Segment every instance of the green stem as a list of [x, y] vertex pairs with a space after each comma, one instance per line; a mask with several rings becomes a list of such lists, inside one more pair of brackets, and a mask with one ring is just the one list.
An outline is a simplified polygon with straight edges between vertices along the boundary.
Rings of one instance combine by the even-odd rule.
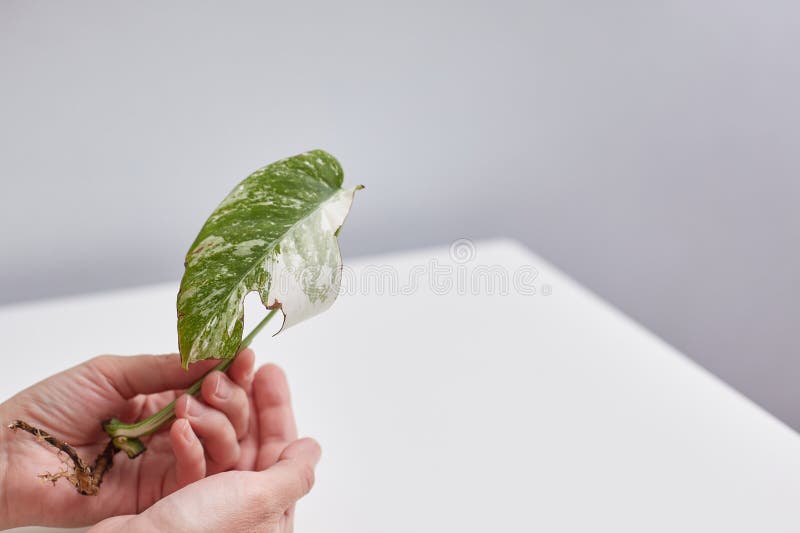
[[[114, 441], [116, 447], [127, 452], [129, 456], [134, 457], [145, 450], [138, 438], [152, 434], [175, 419], [174, 409], [177, 399], [146, 419], [136, 423], [125, 424], [115, 418], [103, 424], [104, 430]], [[254, 338], [276, 313], [279, 309], [273, 309], [265, 317], [241, 342], [234, 356], [221, 362], [190, 386], [184, 393], [195, 396], [200, 392], [203, 381], [208, 374], [215, 371], [226, 372], [241, 351], [248, 347]]]

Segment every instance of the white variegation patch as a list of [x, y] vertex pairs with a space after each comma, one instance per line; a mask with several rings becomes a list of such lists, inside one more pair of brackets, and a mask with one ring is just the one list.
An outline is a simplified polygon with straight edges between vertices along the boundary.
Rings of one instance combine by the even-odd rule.
[[326, 310], [332, 305], [338, 295], [341, 281], [341, 256], [335, 233], [342, 226], [351, 206], [356, 188], [345, 191], [341, 191], [324, 203], [308, 217], [296, 225], [279, 244], [279, 253], [266, 259], [264, 267], [269, 274], [271, 281], [266, 291], [262, 291], [262, 301], [269, 309], [279, 306], [284, 315], [284, 321], [280, 331]]
[[233, 250], [233, 254], [240, 257], [247, 257], [252, 255], [256, 252], [252, 249], [257, 246], [262, 247], [267, 244], [265, 240], [259, 239], [252, 239], [254, 240], [245, 241], [237, 244]]

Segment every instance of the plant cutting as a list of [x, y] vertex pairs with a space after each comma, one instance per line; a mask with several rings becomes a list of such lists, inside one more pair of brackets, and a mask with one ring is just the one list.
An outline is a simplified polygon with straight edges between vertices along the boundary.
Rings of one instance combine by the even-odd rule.
[[[195, 362], [211, 358], [222, 360], [213, 370], [226, 371], [237, 356], [279, 311], [284, 315], [281, 331], [328, 309], [338, 295], [341, 278], [341, 258], [337, 238], [359, 186], [348, 189], [342, 188], [343, 172], [337, 160], [325, 151], [315, 150], [278, 161], [254, 172], [234, 188], [208, 218], [186, 255], [184, 272], [177, 298], [177, 330], [181, 364], [186, 369]], [[71, 445], [49, 432], [20, 420], [10, 423], [10, 429], [26, 431], [64, 455], [67, 468], [55, 474], [42, 474], [42, 478], [54, 483], [65, 478], [82, 495], [97, 495], [105, 474], [112, 466], [115, 455], [122, 450], [131, 460], [146, 452], [146, 438], [175, 420], [174, 401], [151, 416], [141, 421], [108, 420], [100, 423], [109, 440], [92, 464], [82, 458]], [[244, 299], [250, 292], [257, 292], [268, 314], [244, 337]], [[186, 390], [183, 394], [198, 395], [205, 375]]]

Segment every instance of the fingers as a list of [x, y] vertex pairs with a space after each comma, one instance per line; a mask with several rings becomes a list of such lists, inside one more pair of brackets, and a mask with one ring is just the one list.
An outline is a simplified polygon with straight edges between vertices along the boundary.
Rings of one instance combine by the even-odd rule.
[[177, 419], [171, 426], [169, 436], [176, 459], [175, 474], [178, 489], [206, 477], [206, 461], [202, 444], [192, 429], [191, 424], [185, 419]]
[[140, 394], [148, 394], [170, 390], [187, 388], [200, 377], [215, 366], [220, 361], [212, 360], [205, 360], [191, 365], [188, 371], [182, 368], [178, 354], [170, 354], [155, 356], [149, 355], [127, 356], [99, 356], [86, 363], [91, 368], [99, 372], [122, 397], [128, 399]]
[[305, 438], [292, 442], [281, 454], [277, 463], [263, 472], [263, 485], [268, 488], [269, 503], [281, 511], [286, 511], [298, 500], [307, 494], [312, 489], [315, 479], [315, 468], [321, 456], [321, 449], [317, 442], [309, 438]]
[[255, 355], [252, 349], [248, 348], [239, 353], [236, 359], [228, 370], [228, 375], [232, 381], [244, 389], [248, 394], [251, 390], [254, 374]]
[[259, 369], [254, 378], [253, 385], [253, 396], [258, 415], [259, 437], [259, 450], [256, 468], [262, 470], [274, 464], [288, 443], [294, 441], [297, 437], [297, 432], [288, 385], [285, 375], [281, 369], [274, 365], [265, 365]]
[[188, 395], [184, 395], [179, 398], [175, 406], [175, 413], [177, 418], [185, 418], [193, 430], [203, 441], [203, 447], [212, 463], [208, 465], [209, 474], [229, 469], [234, 466], [240, 455], [240, 449], [235, 430], [230, 420], [221, 412]]
[[[126, 531], [193, 531], [198, 533], [224, 531], [275, 531], [278, 524], [285, 519], [285, 513], [299, 499], [310, 491], [314, 483], [314, 469], [320, 457], [320, 449], [317, 443], [311, 439], [301, 439], [286, 447], [277, 463], [267, 470], [260, 472], [230, 471], [206, 478], [191, 484], [160, 500], [139, 515], [130, 517], [130, 521], [112, 523]], [[290, 521], [285, 521], [284, 526], [289, 527]]]
[[210, 374], [204, 379], [201, 390], [201, 396], [205, 402], [225, 415], [233, 426], [237, 440], [243, 438], [248, 431], [249, 419], [249, 399], [244, 389], [236, 384], [222, 372], [216, 371]]

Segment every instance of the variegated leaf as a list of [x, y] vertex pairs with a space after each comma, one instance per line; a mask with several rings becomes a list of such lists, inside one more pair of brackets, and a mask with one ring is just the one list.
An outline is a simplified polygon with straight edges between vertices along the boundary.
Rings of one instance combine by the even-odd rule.
[[177, 303], [179, 348], [184, 366], [205, 358], [228, 358], [234, 355], [242, 338], [244, 317], [243, 302], [248, 293], [256, 290], [267, 309], [280, 308], [284, 315], [283, 329], [326, 310], [338, 295], [341, 276], [341, 258], [336, 236], [350, 208], [356, 189], [342, 190], [343, 172], [337, 160], [325, 151], [315, 150], [276, 162], [253, 173], [238, 185], [211, 214], [188, 252]]

